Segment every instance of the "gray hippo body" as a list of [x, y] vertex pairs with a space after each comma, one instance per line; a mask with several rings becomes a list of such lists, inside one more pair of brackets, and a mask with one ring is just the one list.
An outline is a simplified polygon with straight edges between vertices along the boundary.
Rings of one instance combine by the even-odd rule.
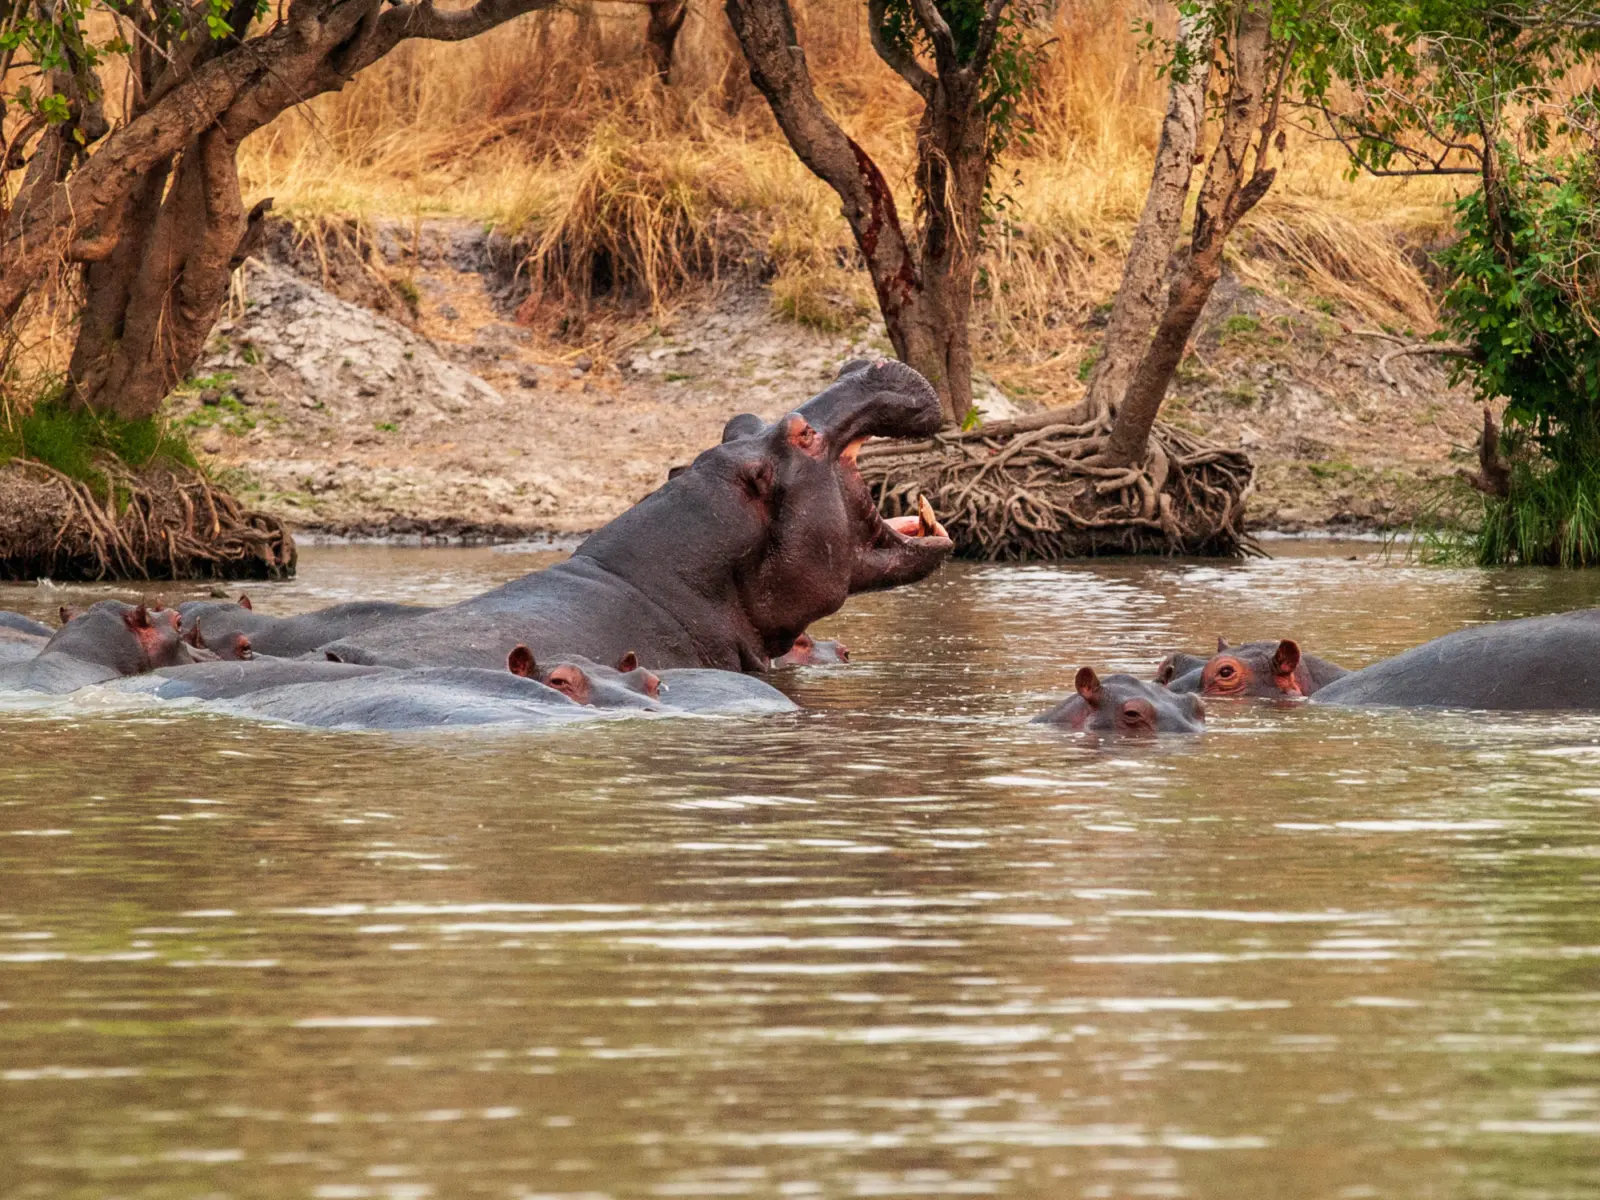
[[0, 611], [0, 664], [24, 662], [38, 655], [56, 631], [40, 623], [13, 612]]
[[1555, 615], [1498, 622], [1456, 631], [1337, 679], [1315, 693], [1312, 701], [1320, 704], [1450, 708], [1505, 711], [1600, 710], [1600, 609], [1587, 609]]
[[744, 421], [728, 439], [585, 541], [569, 560], [459, 604], [419, 617], [383, 624], [320, 648], [346, 662], [408, 666], [455, 665], [498, 668], [517, 644], [527, 645], [540, 662], [578, 654], [598, 662], [615, 662], [631, 650], [648, 669], [699, 667], [755, 671], [787, 651], [808, 625], [837, 610], [852, 593], [913, 583], [934, 571], [954, 546], [940, 528], [919, 517], [883, 520], [855, 462], [860, 446], [871, 436], [924, 436], [937, 430], [941, 419], [937, 395], [925, 379], [903, 364], [855, 362], [847, 365], [836, 383], [778, 422]]
[[401, 621], [436, 611], [431, 607], [377, 601], [361, 601], [344, 603], [289, 617], [277, 617], [258, 612], [241, 596], [241, 602], [219, 601], [188, 602], [179, 606], [183, 633], [193, 638], [196, 644], [224, 653], [231, 638], [241, 635], [247, 638], [254, 654], [290, 658], [310, 652], [325, 644], [386, 623]]

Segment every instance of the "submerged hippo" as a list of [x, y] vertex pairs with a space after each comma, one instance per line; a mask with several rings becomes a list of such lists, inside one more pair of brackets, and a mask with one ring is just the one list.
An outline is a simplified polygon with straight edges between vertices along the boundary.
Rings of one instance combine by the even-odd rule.
[[884, 521], [855, 462], [860, 446], [871, 436], [926, 436], [940, 427], [938, 397], [922, 375], [896, 361], [847, 363], [836, 382], [797, 410], [768, 425], [744, 421], [729, 440], [699, 455], [691, 466], [586, 540], [569, 560], [446, 609], [380, 625], [322, 647], [345, 661], [403, 666], [452, 665], [498, 668], [520, 642], [542, 660], [577, 654], [597, 662], [614, 662], [632, 648], [652, 670], [682, 666], [758, 671], [789, 650], [808, 625], [836, 611], [852, 593], [910, 583], [930, 575], [949, 555], [953, 542], [927, 515]]
[[434, 608], [380, 601], [362, 601], [343, 603], [291, 617], [276, 617], [257, 612], [247, 595], [241, 594], [238, 601], [191, 601], [178, 605], [184, 635], [194, 645], [211, 649], [223, 657], [238, 636], [244, 636], [255, 654], [291, 658], [312, 651], [325, 644], [387, 622], [398, 621], [436, 611]]
[[1192, 694], [1174, 694], [1161, 685], [1124, 674], [1114, 674], [1101, 679], [1091, 667], [1079, 668], [1074, 681], [1076, 693], [1033, 719], [1034, 723], [1057, 725], [1077, 730], [1104, 731], [1133, 736], [1146, 736], [1161, 733], [1199, 733], [1204, 729], [1205, 707], [1199, 697]]
[[825, 639], [814, 639], [810, 634], [802, 633], [796, 637], [790, 651], [772, 660], [771, 667], [848, 664], [849, 660], [849, 650], [841, 641]]
[[62, 628], [54, 633], [31, 659], [0, 666], [0, 690], [63, 694], [88, 685], [196, 661], [190, 647], [180, 639], [177, 611], [129, 605], [117, 600], [100, 601], [82, 613], [69, 614]]
[[1219, 637], [1217, 654], [1175, 677], [1161, 678], [1169, 664], [1190, 663], [1195, 656], [1176, 654], [1165, 660], [1156, 678], [1174, 692], [1203, 694], [1207, 696], [1280, 698], [1309, 696], [1349, 672], [1341, 666], [1315, 656], [1303, 655], [1297, 642], [1289, 640], [1251, 642], [1234, 647]]
[[1550, 616], [1503, 621], [1456, 631], [1337, 679], [1316, 693], [1313, 702], [1340, 705], [1378, 705], [1511, 711], [1600, 710], [1600, 609], [1587, 609]]
[[0, 664], [26, 661], [36, 656], [56, 631], [44, 624], [16, 612], [0, 611]]

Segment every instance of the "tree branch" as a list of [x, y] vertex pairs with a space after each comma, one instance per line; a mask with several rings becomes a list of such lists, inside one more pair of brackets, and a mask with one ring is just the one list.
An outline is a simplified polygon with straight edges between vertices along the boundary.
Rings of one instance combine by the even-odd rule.
[[932, 101], [936, 82], [932, 74], [919, 64], [912, 53], [891, 44], [885, 35], [883, 27], [886, 14], [887, 0], [868, 0], [868, 17], [872, 44], [879, 57], [907, 82], [925, 101]]
[[974, 78], [981, 78], [987, 67], [988, 61], [993, 52], [997, 37], [1000, 20], [1008, 0], [988, 0], [984, 18], [981, 25], [977, 45], [967, 69]]
[[910, 0], [914, 12], [919, 22], [928, 34], [935, 50], [935, 60], [941, 75], [952, 74], [960, 67], [954, 36], [933, 0]]

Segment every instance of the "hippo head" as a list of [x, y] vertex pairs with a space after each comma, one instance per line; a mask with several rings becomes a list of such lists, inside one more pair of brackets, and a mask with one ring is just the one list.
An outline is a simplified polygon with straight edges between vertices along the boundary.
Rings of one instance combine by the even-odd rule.
[[40, 653], [58, 653], [112, 669], [123, 675], [135, 675], [163, 667], [187, 664], [197, 660], [180, 635], [178, 611], [108, 600], [99, 602], [79, 614], [63, 609], [64, 624]]
[[535, 680], [562, 693], [577, 704], [603, 708], [653, 708], [665, 686], [657, 675], [640, 667], [636, 655], [631, 651], [625, 654], [615, 667], [606, 667], [579, 656], [565, 656], [563, 660], [547, 666], [537, 663], [531, 650], [521, 642], [508, 653], [507, 668], [512, 674]]
[[790, 651], [772, 661], [773, 668], [788, 666], [835, 665], [849, 663], [849, 649], [840, 641], [827, 639], [817, 640], [808, 633], [802, 633], [796, 637]]
[[1251, 642], [1234, 648], [1219, 637], [1218, 653], [1201, 668], [1198, 691], [1207, 696], [1240, 697], [1301, 697], [1309, 694], [1299, 671], [1302, 656], [1299, 645], [1293, 640]]
[[1172, 693], [1159, 684], [1140, 680], [1130, 675], [1116, 674], [1101, 678], [1091, 667], [1079, 668], [1074, 680], [1075, 694], [1037, 718], [1037, 722], [1064, 726], [1070, 729], [1113, 733], [1125, 736], [1151, 736], [1161, 733], [1196, 733], [1204, 730], [1205, 706], [1198, 696]]
[[836, 611], [852, 593], [914, 582], [933, 572], [952, 550], [952, 542], [924, 503], [921, 515], [884, 521], [856, 464], [857, 452], [870, 437], [926, 436], [940, 428], [938, 395], [921, 375], [903, 363], [855, 361], [846, 365], [833, 385], [774, 423], [744, 414], [730, 421], [721, 444], [700, 454], [693, 464], [591, 539], [578, 551], [680, 614], [699, 609], [706, 632], [737, 637], [746, 669], [757, 669], [786, 652], [807, 625]]

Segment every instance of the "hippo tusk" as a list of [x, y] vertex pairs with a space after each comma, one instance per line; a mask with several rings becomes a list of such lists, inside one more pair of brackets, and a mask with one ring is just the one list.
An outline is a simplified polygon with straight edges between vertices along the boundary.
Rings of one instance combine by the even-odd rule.
[[934, 536], [948, 538], [948, 531], [938, 520], [932, 507], [925, 496], [919, 494], [917, 504], [917, 513], [919, 525], [919, 531], [917, 536], [925, 537]]
[[840, 461], [853, 465], [857, 465], [857, 458], [862, 447], [868, 439], [864, 436], [849, 442], [839, 455]]

